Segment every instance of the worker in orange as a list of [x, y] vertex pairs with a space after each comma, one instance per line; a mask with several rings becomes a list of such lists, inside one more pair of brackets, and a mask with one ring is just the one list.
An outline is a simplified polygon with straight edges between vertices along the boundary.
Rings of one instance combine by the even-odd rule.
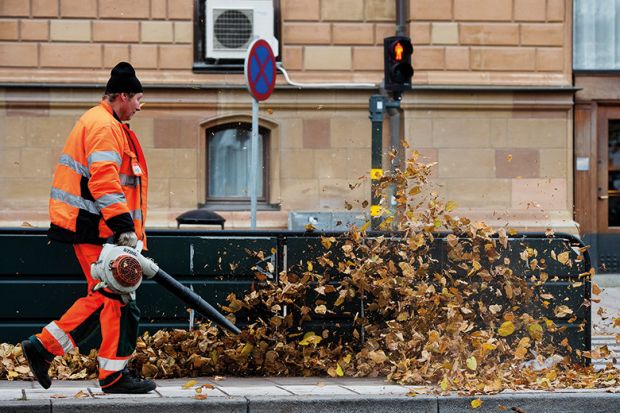
[[105, 289], [93, 291], [96, 282], [90, 274], [91, 263], [97, 261], [104, 243], [111, 241], [118, 245], [136, 247], [139, 240], [145, 241], [145, 223], [147, 207], [147, 167], [142, 149], [135, 134], [126, 123], [140, 110], [143, 89], [131, 64], [122, 61], [113, 68], [100, 104], [90, 109], [79, 119], [68, 137], [54, 174], [49, 206], [51, 224], [48, 234], [49, 240], [73, 244], [74, 251], [88, 282], [87, 295], [79, 299], [57, 320], [50, 323], [39, 333], [22, 342], [22, 348], [34, 376], [45, 389], [52, 386], [48, 371], [52, 359], [76, 347], [99, 327], [102, 339], [98, 354], [99, 382], [104, 393], [146, 393], [155, 389], [156, 384], [131, 373], [126, 366], [135, 349], [140, 312], [132, 296], [122, 296]]

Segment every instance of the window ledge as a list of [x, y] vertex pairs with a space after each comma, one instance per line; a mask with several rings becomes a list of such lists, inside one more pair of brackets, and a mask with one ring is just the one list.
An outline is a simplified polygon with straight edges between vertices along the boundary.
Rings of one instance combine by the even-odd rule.
[[[249, 203], [235, 203], [213, 202], [209, 202], [207, 203], [199, 203], [197, 208], [203, 208], [208, 210], [217, 211], [249, 211], [251, 207]], [[277, 204], [257, 203], [257, 211], [281, 211], [281, 205]]]

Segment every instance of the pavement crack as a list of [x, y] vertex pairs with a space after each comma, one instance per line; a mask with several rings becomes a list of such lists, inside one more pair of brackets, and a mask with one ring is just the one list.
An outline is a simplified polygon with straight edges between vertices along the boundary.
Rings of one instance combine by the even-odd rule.
[[362, 394], [358, 392], [343, 385], [338, 385], [338, 387], [342, 388], [355, 394], [360, 395]]
[[276, 384], [275, 387], [278, 388], [279, 388], [283, 390], [292, 395], [296, 395], [295, 393], [285, 388], [280, 385]]
[[231, 395], [225, 391], [219, 386], [217, 386], [215, 387], [227, 396], [231, 397]]

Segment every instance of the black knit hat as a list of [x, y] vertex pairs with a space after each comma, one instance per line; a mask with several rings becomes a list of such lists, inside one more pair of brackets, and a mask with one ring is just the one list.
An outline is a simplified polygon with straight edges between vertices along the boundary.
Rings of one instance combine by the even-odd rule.
[[110, 78], [107, 83], [105, 92], [106, 94], [113, 93], [139, 93], [143, 92], [142, 86], [136, 75], [135, 71], [131, 64], [126, 62], [120, 62], [112, 69]]

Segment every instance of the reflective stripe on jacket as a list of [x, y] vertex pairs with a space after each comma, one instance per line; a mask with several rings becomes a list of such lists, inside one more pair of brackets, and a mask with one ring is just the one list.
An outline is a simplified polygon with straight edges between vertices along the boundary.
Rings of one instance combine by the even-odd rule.
[[48, 234], [51, 239], [63, 242], [101, 244], [114, 235], [129, 231], [135, 231], [140, 239], [145, 240], [144, 225], [146, 218], [148, 175], [146, 163], [141, 147], [134, 133], [114, 116], [111, 106], [103, 100], [101, 104], [87, 111], [78, 121], [69, 135], [55, 171], [51, 190], [49, 208], [51, 224]]

